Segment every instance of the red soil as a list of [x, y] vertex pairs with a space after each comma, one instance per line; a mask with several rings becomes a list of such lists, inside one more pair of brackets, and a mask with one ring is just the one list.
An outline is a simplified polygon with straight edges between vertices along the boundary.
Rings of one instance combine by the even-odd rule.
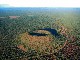
[[9, 16], [10, 19], [15, 19], [21, 17], [19, 16]]
[[17, 47], [24, 51], [27, 51], [26, 47], [25, 49], [24, 46], [25, 45], [20, 45]]

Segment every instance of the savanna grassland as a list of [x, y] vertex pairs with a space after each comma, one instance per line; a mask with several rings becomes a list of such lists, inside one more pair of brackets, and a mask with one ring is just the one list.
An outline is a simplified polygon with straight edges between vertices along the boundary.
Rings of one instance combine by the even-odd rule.
[[80, 8], [0, 8], [0, 60], [80, 60]]

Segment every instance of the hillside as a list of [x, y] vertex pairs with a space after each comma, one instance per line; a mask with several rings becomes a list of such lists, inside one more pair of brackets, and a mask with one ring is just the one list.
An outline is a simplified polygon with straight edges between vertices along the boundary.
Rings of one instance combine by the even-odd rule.
[[0, 60], [79, 60], [80, 58], [80, 40], [80, 9], [78, 8], [47, 8], [0, 8], [0, 52], [1, 50], [0, 56]]

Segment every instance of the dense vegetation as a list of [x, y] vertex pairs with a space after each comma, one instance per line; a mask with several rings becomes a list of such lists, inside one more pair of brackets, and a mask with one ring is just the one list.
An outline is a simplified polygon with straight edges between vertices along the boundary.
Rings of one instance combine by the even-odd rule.
[[[57, 59], [55, 60], [60, 60], [64, 59], [68, 60], [68, 59], [70, 60], [75, 59], [73, 60], [78, 60], [80, 59], [79, 55], [80, 57], [80, 50], [79, 52], [80, 48], [80, 9], [78, 8], [0, 8], [0, 52], [1, 50], [0, 55], [0, 60], [20, 60], [18, 59], [27, 60], [31, 60], [35, 59], [40, 60], [46, 60], [46, 59], [50, 60], [54, 59], [53, 60]], [[55, 29], [60, 35], [60, 37], [56, 37], [51, 34], [50, 34], [46, 37], [49, 37], [53, 40], [51, 42], [47, 44], [45, 43], [47, 42], [43, 43], [47, 45], [50, 44], [50, 46], [52, 46], [52, 51], [51, 53], [48, 48], [48, 51], [44, 51], [44, 53], [40, 50], [42, 47], [40, 44], [39, 47], [40, 47], [37, 52], [35, 49], [33, 49], [34, 46], [30, 48], [31, 47], [26, 45], [28, 45], [28, 40], [24, 39], [22, 39], [27, 41], [25, 42], [24, 43], [21, 39], [21, 36], [26, 36], [24, 35], [27, 31], [28, 34], [28, 32], [32, 32], [40, 29], [45, 29], [43, 28], [48, 28]], [[29, 49], [28, 50], [27, 52], [26, 52], [18, 48], [17, 46], [21, 44], [23, 44], [24, 47]], [[78, 50], [74, 50], [73, 52], [72, 51], [73, 49], [77, 49]], [[70, 51], [72, 52], [70, 55], [69, 53], [71, 52], [67, 52]], [[20, 16], [15, 18], [14, 18], [15, 16]], [[12, 18], [9, 16], [13, 16]], [[77, 51], [77, 53], [74, 52], [75, 51]], [[36, 43], [35, 43], [33, 44], [38, 44]], [[76, 48], [73, 48], [74, 46]], [[69, 49], [72, 48], [72, 50]], [[43, 38], [45, 38], [44, 36]], [[41, 37], [40, 39], [42, 39]], [[69, 50], [67, 51], [65, 50]], [[44, 47], [45, 49], [45, 46]], [[66, 47], [67, 46], [69, 47]], [[76, 47], [77, 45], [77, 48]], [[47, 52], [49, 53], [46, 53]]]

